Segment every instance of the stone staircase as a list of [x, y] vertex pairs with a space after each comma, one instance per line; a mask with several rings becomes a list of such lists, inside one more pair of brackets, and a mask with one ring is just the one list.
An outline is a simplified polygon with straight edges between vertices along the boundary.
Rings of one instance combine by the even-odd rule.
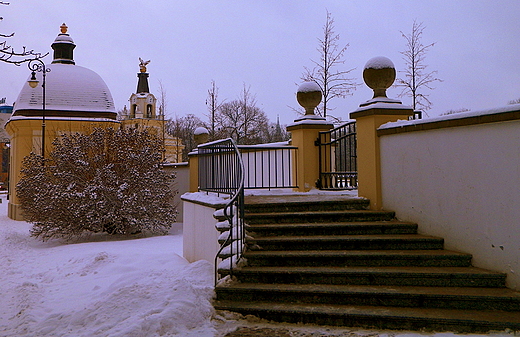
[[251, 238], [248, 242], [247, 265], [235, 270], [232, 281], [219, 283], [216, 288], [215, 308], [249, 314], [276, 321], [295, 322], [382, 329], [424, 330], [466, 332], [485, 332], [493, 330], [520, 330], [520, 294], [505, 287], [505, 274], [471, 267], [471, 255], [443, 250], [443, 239], [417, 234], [417, 224], [397, 221], [393, 212], [369, 211], [366, 199], [328, 195], [309, 196], [266, 196], [246, 197], [246, 221]]

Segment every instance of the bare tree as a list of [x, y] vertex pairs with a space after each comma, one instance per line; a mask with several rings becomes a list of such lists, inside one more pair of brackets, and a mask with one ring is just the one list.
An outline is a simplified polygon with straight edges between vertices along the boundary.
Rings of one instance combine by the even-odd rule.
[[256, 106], [256, 98], [250, 93], [250, 89], [244, 85], [243, 90], [239, 99], [222, 104], [216, 115], [217, 134], [221, 137], [231, 137], [239, 144], [254, 144], [261, 143], [265, 137], [265, 133], [268, 129], [268, 120], [263, 110]]
[[176, 117], [173, 119], [169, 119], [166, 123], [166, 132], [171, 135], [180, 138], [185, 146], [183, 153], [183, 161], [186, 161], [188, 158], [188, 154], [191, 150], [195, 148], [196, 144], [194, 138], [194, 132], [197, 127], [204, 126], [204, 123], [196, 116], [192, 114], [188, 114], [187, 116], [181, 117]]
[[335, 31], [334, 20], [330, 12], [327, 11], [326, 23], [323, 27], [323, 38], [318, 38], [319, 44], [317, 49], [320, 54], [320, 61], [311, 60], [315, 66], [311, 69], [306, 67], [301, 79], [305, 81], [314, 81], [321, 88], [323, 95], [322, 103], [318, 108], [318, 113], [324, 117], [327, 117], [328, 113], [331, 109], [329, 104], [332, 99], [339, 97], [344, 98], [352, 93], [355, 89], [357, 85], [355, 79], [347, 77], [350, 72], [355, 69], [343, 70], [337, 68], [345, 63], [344, 56], [349, 44], [342, 47], [338, 45], [340, 37]]
[[[21, 51], [17, 51], [9, 44], [7, 39], [13, 37], [15, 33], [5, 34], [0, 34], [0, 38], [3, 40], [0, 40], [0, 61], [17, 65], [27, 62], [33, 59], [45, 57], [48, 53], [44, 54], [38, 53], [33, 50], [30, 50], [23, 46]], [[0, 1], [0, 5], [9, 5], [9, 2]], [[0, 16], [0, 21], [4, 20]]]
[[424, 25], [414, 20], [411, 33], [407, 35], [401, 31], [402, 36], [406, 39], [406, 49], [401, 53], [405, 62], [406, 68], [404, 72], [404, 78], [397, 78], [396, 82], [398, 87], [403, 87], [400, 97], [407, 96], [412, 98], [412, 106], [414, 110], [421, 108], [426, 111], [431, 108], [432, 104], [424, 90], [433, 90], [432, 84], [435, 82], [442, 82], [442, 80], [436, 77], [437, 71], [427, 71], [425, 61], [426, 54], [431, 47], [435, 45], [435, 42], [430, 44], [425, 45], [421, 42], [424, 29]]
[[215, 132], [215, 116], [222, 105], [224, 101], [218, 102], [218, 92], [219, 90], [213, 79], [211, 82], [211, 87], [208, 91], [208, 97], [206, 100], [206, 105], [208, 106], [210, 125], [210, 131], [209, 129], [210, 135], [210, 140], [215, 140], [217, 136]]

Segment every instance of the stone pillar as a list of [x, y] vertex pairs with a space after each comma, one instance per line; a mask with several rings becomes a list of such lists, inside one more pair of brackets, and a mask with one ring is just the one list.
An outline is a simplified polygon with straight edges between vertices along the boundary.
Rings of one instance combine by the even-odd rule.
[[377, 129], [383, 124], [401, 119], [406, 120], [415, 113], [411, 107], [403, 105], [400, 101], [391, 99], [386, 96], [386, 89], [392, 85], [395, 79], [395, 69], [392, 61], [385, 57], [376, 57], [369, 60], [365, 66], [363, 73], [363, 77], [367, 86], [374, 90], [374, 97], [370, 100], [360, 105], [359, 108], [350, 114], [350, 119], [356, 119], [357, 145], [358, 189], [358, 196], [370, 199], [370, 208], [374, 210], [379, 210], [383, 208], [382, 202], [381, 183], [380, 150], [379, 139], [377, 135]]
[[319, 86], [313, 82], [305, 82], [299, 88], [297, 94], [297, 99], [300, 105], [305, 108], [306, 114], [301, 118], [297, 119], [291, 124], [287, 126], [287, 131], [291, 132], [292, 146], [298, 147], [298, 151], [297, 155], [294, 159], [293, 166], [298, 186], [297, 191], [306, 192], [316, 187], [316, 182], [319, 178], [319, 150], [315, 143], [318, 138], [319, 131], [327, 131], [333, 128], [333, 124], [326, 121], [326, 119], [314, 114], [314, 110], [321, 100], [322, 96]]

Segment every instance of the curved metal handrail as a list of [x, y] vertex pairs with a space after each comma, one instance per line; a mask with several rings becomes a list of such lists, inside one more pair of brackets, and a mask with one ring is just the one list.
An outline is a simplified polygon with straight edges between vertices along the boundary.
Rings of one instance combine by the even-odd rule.
[[[243, 218], [244, 212], [244, 164], [239, 150], [234, 140], [230, 138], [226, 139], [204, 144], [198, 147], [200, 156], [199, 160], [206, 160], [211, 161], [211, 177], [214, 179], [198, 179], [201, 184], [199, 190], [227, 194], [231, 197], [226, 204], [223, 212], [225, 217], [229, 224], [229, 235], [219, 249], [215, 257], [215, 284], [219, 278], [218, 265], [219, 256], [225, 247], [230, 246], [229, 263], [231, 275], [233, 272], [233, 267], [239, 260], [243, 252], [245, 233], [244, 222]], [[234, 245], [235, 237], [239, 237], [239, 244]], [[209, 174], [209, 172], [202, 172], [199, 169], [199, 177], [204, 173]], [[234, 155], [232, 159], [228, 158], [231, 151]], [[208, 168], [209, 165], [205, 165], [200, 161], [202, 167]], [[231, 169], [227, 164], [230, 164], [234, 166]], [[236, 229], [239, 235], [234, 234]], [[236, 261], [232, 260], [236, 257]]]

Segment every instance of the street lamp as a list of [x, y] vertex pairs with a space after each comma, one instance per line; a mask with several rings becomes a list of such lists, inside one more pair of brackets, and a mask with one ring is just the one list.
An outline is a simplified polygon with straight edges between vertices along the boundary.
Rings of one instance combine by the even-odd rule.
[[[36, 58], [29, 61], [28, 66], [29, 70], [31, 70], [31, 77], [28, 83], [31, 88], [35, 88], [38, 86], [39, 82], [36, 77], [36, 72], [42, 72], [42, 89], [43, 93], [42, 98], [42, 135], [41, 150], [42, 158], [45, 159], [45, 122], [46, 100], [46, 73], [51, 71], [51, 69], [46, 67], [45, 63], [40, 59]], [[44, 163], [42, 160], [42, 165]]]

